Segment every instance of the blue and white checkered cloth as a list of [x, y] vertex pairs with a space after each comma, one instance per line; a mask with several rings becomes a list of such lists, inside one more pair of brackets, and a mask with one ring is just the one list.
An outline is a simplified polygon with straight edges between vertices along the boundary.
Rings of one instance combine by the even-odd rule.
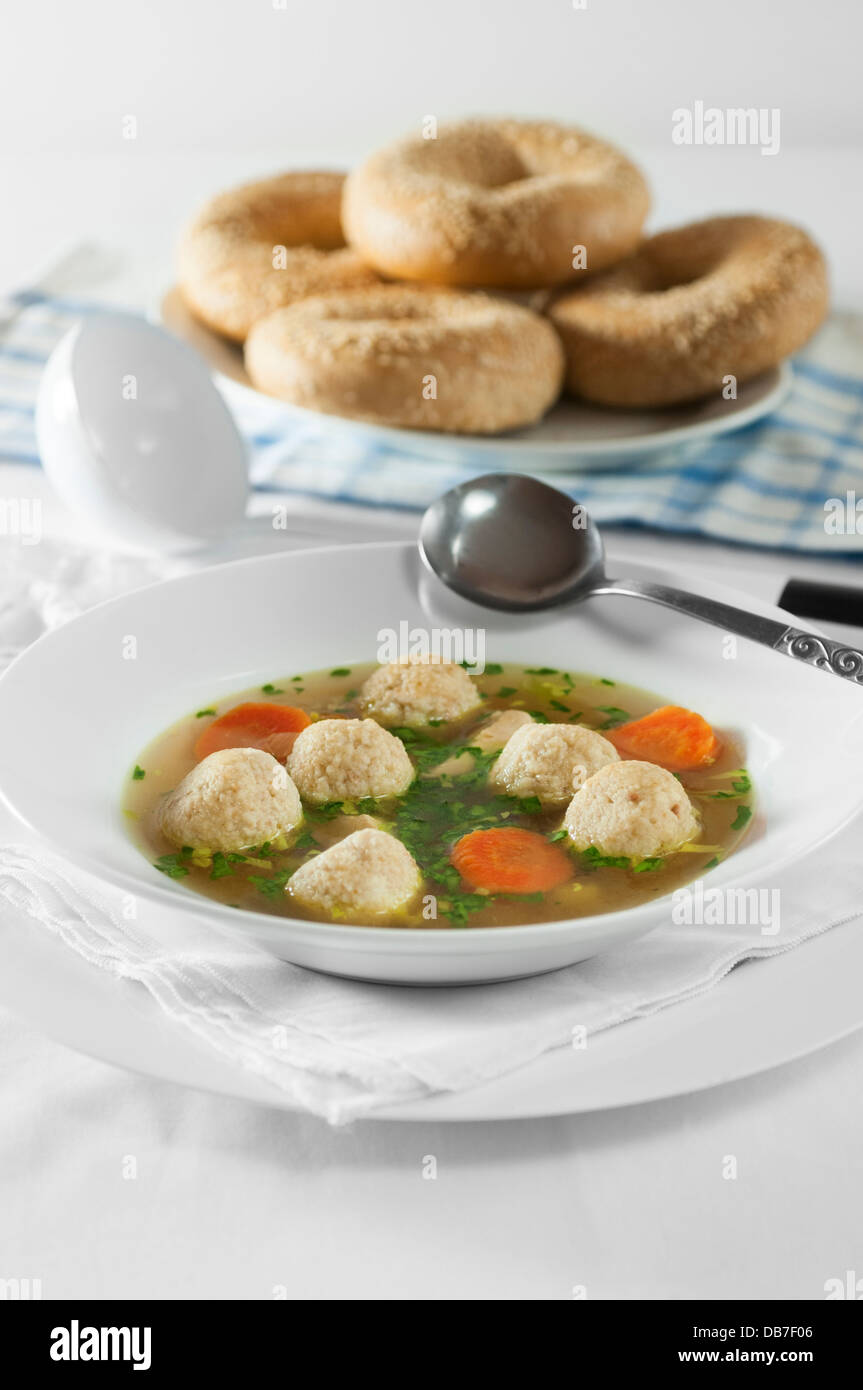
[[[599, 524], [627, 525], [791, 551], [863, 557], [863, 503], [858, 534], [855, 524], [857, 497], [863, 498], [863, 319], [836, 315], [794, 363], [794, 384], [788, 396], [770, 416], [736, 431], [619, 462], [592, 473], [586, 464], [569, 473], [557, 471], [549, 479], [584, 503]], [[392, 509], [420, 510], [447, 488], [494, 467], [488, 457], [464, 464], [404, 456], [357, 433], [311, 431], [308, 425], [287, 424], [284, 411], [227, 389], [226, 394], [250, 447], [252, 482], [257, 489], [298, 497]], [[34, 429], [34, 410], [40, 372], [55, 343], [78, 318], [101, 307], [31, 291], [12, 296], [6, 316], [0, 315], [0, 462], [39, 464]]]

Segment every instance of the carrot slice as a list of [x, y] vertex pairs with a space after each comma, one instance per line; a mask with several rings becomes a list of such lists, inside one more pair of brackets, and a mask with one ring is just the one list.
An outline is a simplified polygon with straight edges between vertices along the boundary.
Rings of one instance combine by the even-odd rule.
[[215, 720], [204, 730], [195, 743], [194, 756], [199, 761], [216, 751], [239, 747], [254, 747], [269, 752], [282, 762], [291, 750], [298, 734], [312, 722], [309, 715], [301, 708], [262, 702], [248, 702], [237, 706]]
[[451, 853], [451, 861], [465, 882], [475, 890], [483, 889], [490, 892], [522, 894], [547, 891], [568, 881], [573, 875], [572, 862], [564, 851], [536, 832], [516, 827], [501, 827], [470, 832], [456, 843]]
[[673, 772], [693, 770], [713, 764], [720, 750], [720, 742], [711, 726], [698, 714], [681, 707], [671, 705], [660, 708], [641, 718], [608, 731], [606, 735], [622, 755], [658, 764]]

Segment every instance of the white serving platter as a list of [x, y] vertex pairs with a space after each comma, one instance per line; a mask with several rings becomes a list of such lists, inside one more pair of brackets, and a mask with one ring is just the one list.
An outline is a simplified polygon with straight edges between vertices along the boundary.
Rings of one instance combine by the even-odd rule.
[[211, 368], [228, 398], [265, 408], [270, 419], [277, 419], [286, 432], [292, 428], [351, 437], [355, 449], [357, 441], [364, 441], [370, 449], [379, 448], [446, 464], [474, 464], [491, 469], [566, 471], [583, 465], [593, 470], [617, 466], [625, 458], [658, 452], [676, 445], [692, 443], [747, 426], [776, 409], [789, 390], [794, 376], [788, 362], [740, 386], [736, 400], [713, 399], [656, 411], [603, 409], [563, 397], [537, 426], [495, 437], [469, 436], [383, 427], [299, 408], [256, 391], [245, 372], [241, 348], [207, 329], [189, 312], [178, 289], [172, 287], [163, 298], [158, 312], [163, 324], [198, 351]]

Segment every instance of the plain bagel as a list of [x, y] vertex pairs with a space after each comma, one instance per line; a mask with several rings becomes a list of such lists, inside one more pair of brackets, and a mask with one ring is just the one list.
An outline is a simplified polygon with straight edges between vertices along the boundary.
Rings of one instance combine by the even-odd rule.
[[185, 301], [199, 319], [224, 336], [242, 342], [253, 322], [275, 309], [314, 293], [375, 283], [378, 277], [361, 260], [355, 251], [346, 247], [341, 225], [340, 212], [344, 175], [333, 172], [299, 171], [244, 185], [214, 197], [185, 230], [179, 248], [179, 285]]
[[[434, 138], [410, 137], [376, 152], [346, 179], [343, 215], [346, 236], [370, 264], [391, 277], [446, 285], [509, 288], [540, 288], [570, 282], [586, 271], [600, 270], [627, 255], [637, 245], [649, 203], [648, 188], [639, 170], [616, 148], [580, 130], [548, 122], [505, 120], [471, 120], [443, 127]], [[584, 265], [576, 248], [585, 247]]]
[[264, 392], [316, 411], [392, 426], [450, 432], [489, 434], [534, 423], [557, 398], [563, 381], [563, 351], [551, 324], [532, 311], [489, 296], [406, 286], [381, 286], [318, 296], [273, 313], [253, 326], [245, 346], [246, 369], [254, 385]]
[[603, 405], [622, 407], [664, 406], [720, 393], [729, 375], [741, 383], [771, 368], [801, 347], [821, 324], [828, 310], [827, 268], [822, 253], [805, 232], [790, 224], [754, 215], [718, 217], [665, 232], [648, 239], [628, 260], [552, 302], [547, 312], [562, 338], [567, 359], [567, 388], [575, 395]]

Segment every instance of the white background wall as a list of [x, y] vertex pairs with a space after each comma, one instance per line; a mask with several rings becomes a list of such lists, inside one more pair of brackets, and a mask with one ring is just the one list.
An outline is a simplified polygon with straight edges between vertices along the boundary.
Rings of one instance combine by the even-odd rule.
[[537, 113], [572, 119], [629, 141], [658, 142], [667, 140], [671, 110], [700, 98], [711, 105], [781, 107], [789, 143], [858, 142], [863, 134], [860, 70], [863, 7], [855, 0], [590, 0], [578, 11], [571, 0], [142, 0], [20, 0], [6, 10], [0, 114], [3, 129], [26, 148], [109, 151], [119, 138], [122, 114], [137, 114], [142, 142], [158, 150], [252, 150], [261, 143], [361, 149], [430, 113], [445, 116], [473, 111]]
[[[805, 221], [829, 244], [846, 280], [856, 264], [860, 198], [855, 152], [863, 147], [862, 4], [851, 0], [588, 0], [583, 11], [567, 0], [140, 0], [6, 0], [0, 89], [0, 139], [3, 143], [4, 215], [0, 220], [0, 289], [29, 279], [72, 241], [85, 237], [115, 246], [139, 260], [152, 284], [168, 275], [176, 228], [200, 199], [222, 185], [297, 162], [346, 162], [433, 114], [441, 118], [471, 113], [542, 114], [573, 121], [617, 140], [642, 159], [657, 193], [652, 226], [716, 210], [769, 210]], [[681, 149], [671, 146], [671, 112], [700, 99], [709, 105], [781, 108], [781, 153], [774, 160], [753, 149]], [[123, 117], [137, 118], [137, 140], [123, 140]]]

